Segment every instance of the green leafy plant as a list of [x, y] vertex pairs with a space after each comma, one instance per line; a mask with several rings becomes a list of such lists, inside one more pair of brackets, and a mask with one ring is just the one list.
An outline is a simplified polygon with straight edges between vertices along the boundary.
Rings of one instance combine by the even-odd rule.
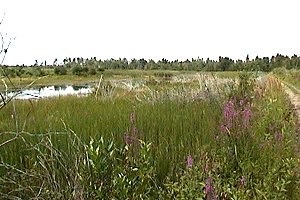
[[87, 196], [99, 199], [109, 198], [110, 199], [118, 198], [123, 199], [143, 199], [148, 198], [155, 193], [155, 182], [152, 178], [155, 177], [153, 166], [150, 160], [150, 150], [151, 144], [139, 140], [139, 147], [140, 147], [138, 156], [134, 157], [130, 154], [133, 147], [132, 145], [126, 145], [121, 148], [117, 148], [113, 141], [105, 142], [103, 138], [97, 141], [93, 140], [92, 139], [87, 149], [87, 157], [84, 164], [82, 179], [87, 189]]

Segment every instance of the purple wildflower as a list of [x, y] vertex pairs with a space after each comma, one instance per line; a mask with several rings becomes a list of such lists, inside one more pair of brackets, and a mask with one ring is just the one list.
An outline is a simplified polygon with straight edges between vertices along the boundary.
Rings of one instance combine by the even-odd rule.
[[240, 186], [243, 187], [246, 185], [246, 180], [245, 176], [242, 176], [239, 182]]
[[227, 131], [227, 129], [225, 125], [223, 124], [221, 124], [220, 129], [222, 133], [226, 133]]
[[131, 132], [132, 136], [136, 137], [135, 136], [137, 135], [138, 131], [136, 127], [134, 125], [131, 129]]
[[130, 115], [130, 120], [131, 124], [135, 124], [136, 116], [135, 118], [135, 114], [133, 111]]
[[276, 129], [275, 136], [276, 141], [282, 141], [283, 140], [283, 136], [281, 132], [277, 130]]
[[226, 124], [228, 128], [231, 128], [233, 124], [233, 121], [237, 114], [234, 107], [234, 103], [233, 100], [229, 100], [225, 106], [224, 111], [223, 115], [224, 113], [224, 119], [225, 117]]
[[192, 168], [193, 164], [193, 159], [191, 155], [188, 155], [187, 160], [187, 166], [188, 168]]
[[213, 192], [212, 181], [212, 177], [211, 179], [210, 177], [206, 179], [205, 184], [205, 191], [206, 195], [207, 195]]
[[133, 140], [133, 139], [127, 132], [124, 134], [124, 138], [125, 144], [129, 145], [132, 144]]
[[206, 179], [205, 184], [205, 190], [206, 198], [209, 200], [215, 200], [217, 199], [214, 193], [214, 188], [212, 184], [212, 177], [211, 179], [210, 177]]
[[242, 98], [240, 101], [240, 106], [243, 106], [245, 102], [244, 98], [243, 100]]
[[244, 128], [247, 128], [249, 125], [250, 119], [252, 115], [251, 109], [248, 107], [244, 109], [242, 115], [243, 113], [243, 124]]

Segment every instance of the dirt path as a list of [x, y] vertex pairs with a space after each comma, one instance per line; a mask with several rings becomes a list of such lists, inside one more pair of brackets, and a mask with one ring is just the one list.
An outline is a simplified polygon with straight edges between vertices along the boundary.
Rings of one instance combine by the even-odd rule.
[[300, 132], [300, 90], [299, 90], [294, 86], [288, 83], [284, 82], [283, 85], [285, 89], [285, 90], [288, 95], [290, 99], [291, 103], [293, 106], [295, 110], [295, 112], [298, 118], [297, 124], [298, 126], [298, 135]]

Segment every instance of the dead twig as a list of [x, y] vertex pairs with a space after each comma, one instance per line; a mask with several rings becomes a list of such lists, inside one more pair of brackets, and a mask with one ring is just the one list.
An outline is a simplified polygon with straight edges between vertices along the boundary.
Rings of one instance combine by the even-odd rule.
[[101, 74], [97, 87], [95, 94], [95, 98], [97, 99], [98, 94], [101, 84], [101, 83], [103, 79], [103, 74]]

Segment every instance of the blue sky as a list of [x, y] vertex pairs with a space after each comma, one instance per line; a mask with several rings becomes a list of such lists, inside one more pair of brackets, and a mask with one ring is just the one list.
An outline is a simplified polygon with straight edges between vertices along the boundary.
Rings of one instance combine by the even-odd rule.
[[278, 53], [289, 55], [300, 54], [300, 30], [299, 25], [300, 13], [298, 9], [300, 4], [295, 0], [280, 1], [276, 0], [204, 0], [98, 0], [88, 0], [82, 1], [70, 0], [0, 0], [0, 17], [5, 12], [4, 22], [0, 27], [0, 31], [4, 34], [6, 42], [11, 37], [16, 37], [11, 46], [4, 63], [9, 64], [33, 64], [36, 59], [40, 62], [46, 60], [51, 64], [56, 57], [61, 61], [66, 57], [96, 57], [101, 59], [125, 57], [129, 59], [136, 58], [141, 58], [158, 60], [164, 58], [171, 60], [177, 59], [182, 60], [200, 57], [216, 59], [220, 56], [228, 56], [234, 59], [244, 59], [248, 53], [251, 59], [257, 56], [271, 56]]

